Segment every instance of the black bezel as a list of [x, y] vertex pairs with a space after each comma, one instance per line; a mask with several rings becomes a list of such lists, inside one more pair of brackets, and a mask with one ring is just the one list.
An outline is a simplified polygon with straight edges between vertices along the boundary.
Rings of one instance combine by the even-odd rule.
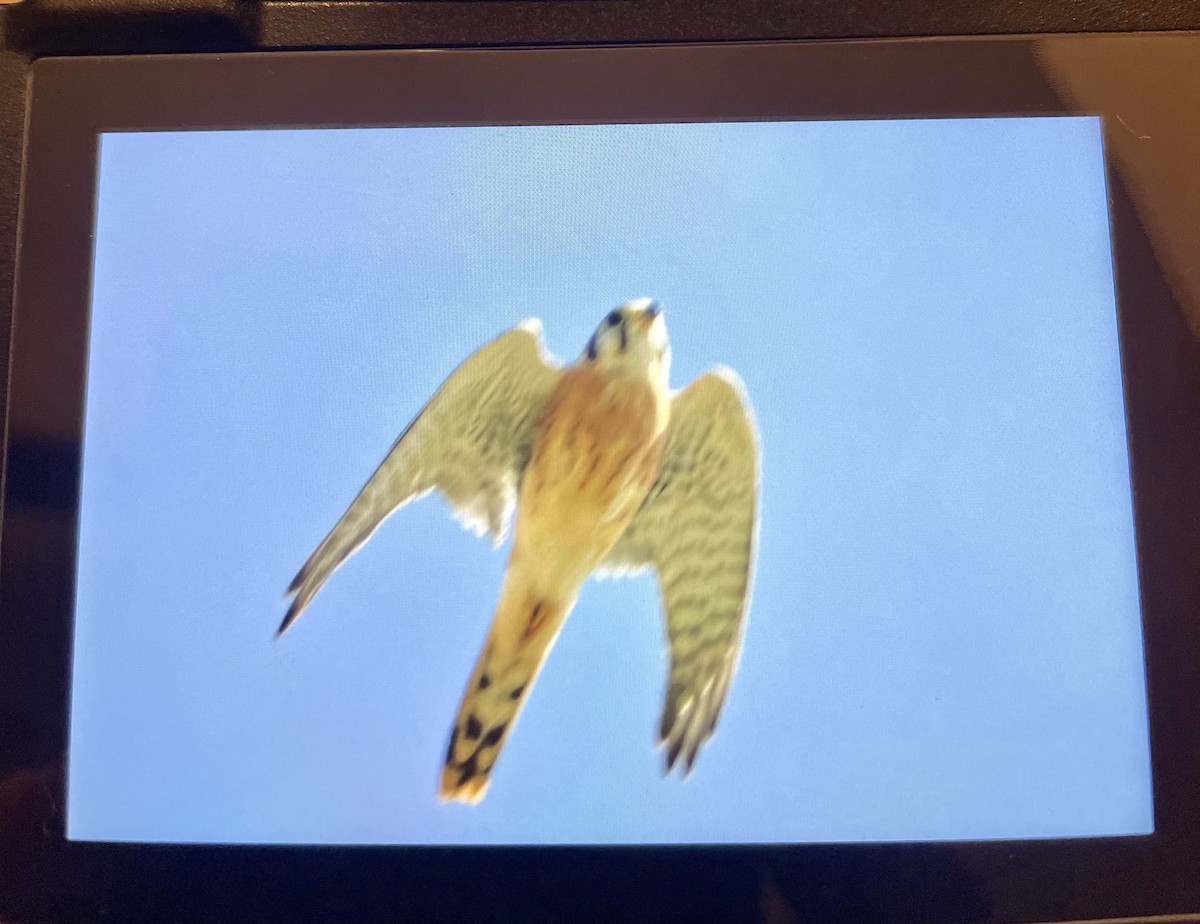
[[[1125, 56], [1152, 70], [1160, 42], [1188, 42], [1200, 73], [1200, 36], [1063, 37], [490, 50], [306, 53], [40, 61], [34, 68], [26, 149], [9, 393], [0, 592], [0, 665], [11, 666], [0, 699], [0, 918], [22, 920], [636, 920], [741, 920], [761, 918], [813, 921], [1040, 921], [1200, 911], [1200, 651], [1200, 353], [1125, 183], [1137, 145], [1124, 145], [1120, 164], [1111, 157], [1118, 112], [1103, 112], [1134, 487], [1150, 698], [1156, 832], [1147, 837], [942, 844], [694, 848], [272, 848], [131, 846], [70, 843], [63, 840], [72, 591], [98, 133], [150, 129], [1042, 115], [1080, 113], [1038, 62], [1049, 44], [1120, 42]], [[1136, 125], [1138, 108], [1186, 105], [1157, 97], [1124, 101], [1119, 116]], [[1182, 190], [1200, 186], [1199, 171], [1176, 178]], [[1195, 233], [1159, 226], [1158, 235]]]

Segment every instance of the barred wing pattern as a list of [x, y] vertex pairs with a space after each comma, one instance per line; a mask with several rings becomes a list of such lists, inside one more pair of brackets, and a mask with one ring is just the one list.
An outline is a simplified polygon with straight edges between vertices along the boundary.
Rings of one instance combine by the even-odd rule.
[[435, 489], [442, 492], [464, 524], [479, 534], [488, 533], [497, 545], [503, 538], [512, 514], [520, 478], [530, 456], [544, 406], [562, 371], [543, 349], [540, 322], [534, 318], [503, 334], [474, 353], [451, 374], [400, 437], [340, 520], [308, 559], [289, 587], [292, 602], [279, 630], [280, 635], [298, 618], [334, 571], [365, 543], [391, 512]]
[[757, 530], [759, 455], [755, 424], [744, 387], [733, 370], [717, 369], [702, 376], [673, 398], [667, 445], [658, 479], [629, 528], [603, 562], [604, 569], [616, 573], [653, 567], [657, 572], [666, 617], [671, 666], [659, 735], [666, 748], [666, 772], [673, 770], [682, 754], [683, 775], [691, 772], [702, 744], [712, 736], [737, 666], [750, 595]]

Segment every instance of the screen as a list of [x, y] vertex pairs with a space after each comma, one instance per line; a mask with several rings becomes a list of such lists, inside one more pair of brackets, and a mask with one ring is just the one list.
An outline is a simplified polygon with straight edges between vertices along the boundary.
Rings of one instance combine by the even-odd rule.
[[[107, 133], [101, 139], [78, 556], [68, 789], [68, 836], [76, 840], [296, 844], [667, 844], [965, 840], [1146, 834], [1153, 822], [1138, 580], [1100, 120], [1055, 118]], [[499, 544], [461, 525], [500, 526], [514, 521]]]

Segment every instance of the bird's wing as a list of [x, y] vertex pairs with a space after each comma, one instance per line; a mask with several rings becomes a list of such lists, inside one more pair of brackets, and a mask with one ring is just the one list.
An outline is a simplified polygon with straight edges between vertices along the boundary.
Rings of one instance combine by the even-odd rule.
[[602, 568], [615, 573], [653, 567], [657, 572], [666, 618], [671, 667], [659, 738], [666, 746], [666, 772], [670, 772], [682, 754], [684, 773], [690, 773], [701, 745], [712, 735], [737, 665], [749, 601], [756, 540], [759, 485], [759, 452], [753, 415], [740, 379], [731, 370], [717, 369], [702, 376], [673, 398], [665, 452], [658, 478], [630, 526], [602, 563]]
[[389, 515], [403, 505], [437, 488], [448, 500], [459, 518], [477, 533], [489, 532], [496, 544], [502, 540], [513, 509], [520, 477], [529, 459], [543, 408], [562, 370], [543, 350], [540, 323], [534, 318], [505, 333], [470, 355], [443, 383], [426, 406], [407, 427], [345, 513], [299, 571], [287, 590], [292, 601], [278, 632], [282, 634], [305, 609], [332, 573], [371, 536]]

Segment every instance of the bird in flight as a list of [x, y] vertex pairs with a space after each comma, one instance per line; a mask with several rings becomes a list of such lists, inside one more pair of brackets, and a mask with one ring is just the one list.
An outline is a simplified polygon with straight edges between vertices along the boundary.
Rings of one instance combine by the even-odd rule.
[[516, 510], [514, 537], [497, 609], [452, 728], [439, 788], [440, 799], [475, 804], [485, 796], [497, 757], [514, 729], [515, 720], [586, 579], [594, 573], [656, 572], [665, 616], [670, 668], [659, 731], [667, 773], [677, 766], [689, 775], [702, 744], [712, 736], [736, 669], [749, 601], [757, 531], [759, 452], [755, 425], [744, 387], [732, 369], [712, 369], [676, 393], [669, 388], [670, 349], [663, 312], [652, 299], [636, 299], [606, 314], [577, 361], [565, 368], [545, 352], [539, 320], [528, 320], [478, 349], [453, 372], [402, 434], [347, 510], [296, 575], [287, 592], [291, 600], [279, 636], [301, 615], [333, 572], [397, 509], [433, 490], [441, 491], [463, 523], [500, 543]]

